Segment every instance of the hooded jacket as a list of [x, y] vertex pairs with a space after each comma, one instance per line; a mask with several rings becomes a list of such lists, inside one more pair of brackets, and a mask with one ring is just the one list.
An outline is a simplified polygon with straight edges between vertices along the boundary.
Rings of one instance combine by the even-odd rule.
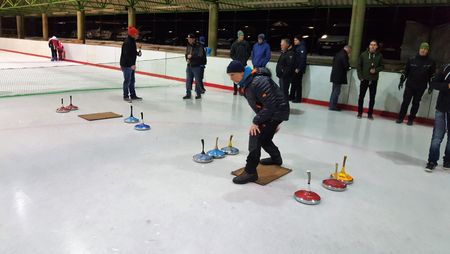
[[[358, 64], [357, 69], [358, 78], [361, 80], [366, 80], [373, 81], [378, 80], [379, 76], [379, 72], [383, 71], [384, 69], [383, 57], [381, 53], [378, 52], [372, 53], [371, 54], [369, 50], [367, 50], [360, 55]], [[371, 68], [375, 68], [375, 74], [371, 74], [370, 71]]]
[[253, 118], [253, 124], [260, 125], [270, 121], [286, 121], [289, 119], [290, 109], [289, 104], [279, 86], [272, 80], [270, 71], [266, 68], [258, 68], [253, 71], [252, 74], [247, 77], [242, 84], [244, 88], [244, 94], [250, 106], [257, 115]]
[[401, 80], [402, 81], [406, 80], [406, 87], [417, 89], [425, 90], [427, 87], [427, 85], [430, 80], [436, 69], [435, 62], [427, 56], [416, 55], [416, 56], [409, 59], [405, 67], [404, 75], [403, 73]]
[[433, 79], [431, 83], [431, 88], [438, 90], [439, 90], [439, 95], [437, 100], [436, 109], [437, 110], [441, 112], [450, 112], [450, 90], [449, 86], [450, 82], [450, 63], [443, 68], [443, 70], [439, 71]]
[[257, 68], [266, 67], [267, 63], [270, 61], [271, 57], [271, 52], [270, 47], [268, 43], [264, 41], [264, 42], [260, 44], [258, 42], [254, 44], [252, 54], [252, 63], [254, 68]]

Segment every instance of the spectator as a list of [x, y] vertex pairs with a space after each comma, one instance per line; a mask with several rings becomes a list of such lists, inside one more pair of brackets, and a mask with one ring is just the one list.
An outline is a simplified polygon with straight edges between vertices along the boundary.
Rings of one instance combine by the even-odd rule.
[[370, 94], [370, 99], [368, 113], [368, 119], [373, 120], [373, 110], [375, 103], [375, 98], [377, 89], [377, 85], [379, 77], [379, 73], [384, 69], [383, 58], [382, 54], [378, 50], [378, 43], [376, 40], [372, 40], [369, 45], [368, 50], [364, 52], [360, 55], [357, 70], [358, 77], [360, 81], [360, 91], [358, 103], [358, 113], [357, 118], [362, 118], [364, 98], [368, 89]]
[[57, 37], [53, 36], [49, 39], [48, 44], [49, 48], [51, 49], [51, 53], [52, 57], [51, 56], [51, 61], [57, 61], [58, 59], [57, 53], [58, 41]]
[[203, 87], [203, 73], [204, 67], [207, 63], [206, 54], [204, 48], [200, 44], [196, 42], [196, 38], [194, 34], [189, 34], [187, 38], [188, 42], [186, 49], [185, 58], [187, 63], [186, 74], [186, 94], [182, 99], [191, 99], [191, 95], [192, 85], [195, 77], [196, 86], [195, 84], [196, 95], [195, 99], [201, 99], [201, 94], [204, 92]]
[[136, 62], [137, 56], [142, 56], [141, 50], [137, 51], [136, 39], [139, 37], [139, 31], [134, 27], [129, 26], [128, 29], [128, 36], [123, 43], [121, 51], [120, 64], [124, 76], [123, 89], [123, 97], [125, 101], [131, 102], [131, 100], [142, 100], [142, 98], [136, 95], [135, 86], [135, 80]]
[[[412, 125], [419, 108], [421, 99], [431, 78], [435, 71], [435, 64], [433, 60], [429, 58], [428, 54], [429, 50], [429, 44], [425, 42], [420, 45], [419, 53], [416, 56], [409, 59], [402, 74], [399, 86], [399, 91], [402, 87], [406, 79], [406, 85], [403, 97], [403, 101], [401, 107], [398, 118], [396, 122], [400, 124], [404, 122], [404, 117], [406, 116], [409, 105], [412, 99], [412, 105], [407, 124]], [[431, 95], [432, 91], [431, 87], [427, 90]]]
[[293, 75], [292, 82], [292, 86], [290, 92], [289, 99], [294, 103], [301, 103], [302, 97], [302, 82], [303, 76], [306, 70], [307, 56], [307, 51], [305, 42], [300, 34], [294, 37], [294, 44], [295, 60], [294, 67], [295, 69]]
[[430, 85], [432, 89], [435, 89], [439, 91], [439, 95], [437, 100], [433, 132], [431, 143], [429, 151], [429, 155], [428, 162], [426, 168], [426, 172], [432, 172], [438, 164], [437, 163], [439, 159], [440, 155], [440, 147], [443, 140], [447, 131], [447, 142], [445, 152], [443, 167], [446, 168], [450, 168], [450, 139], [449, 135], [450, 127], [450, 63], [446, 65], [442, 71], [438, 72], [436, 76], [432, 81]]
[[269, 44], [265, 41], [265, 35], [263, 34], [259, 34], [258, 37], [258, 42], [254, 44], [252, 52], [252, 63], [254, 68], [257, 68], [266, 67], [267, 63], [270, 61], [271, 57], [271, 52]]
[[[243, 31], [239, 30], [237, 34], [238, 38], [232, 45], [231, 47], [230, 56], [232, 60], [237, 60], [241, 62], [244, 66], [244, 67], [247, 66], [247, 62], [251, 54], [251, 48], [249, 43], [245, 40]], [[238, 89], [236, 84], [234, 84], [234, 93], [232, 94], [236, 95]]]
[[291, 46], [291, 41], [288, 39], [282, 39], [280, 44], [281, 48], [281, 54], [278, 60], [276, 67], [276, 73], [279, 80], [280, 86], [287, 100], [289, 95], [289, 87], [291, 82], [295, 67], [295, 54]]
[[332, 69], [330, 77], [330, 81], [332, 84], [332, 92], [330, 97], [329, 110], [336, 111], [341, 111], [337, 106], [339, 97], [341, 91], [341, 87], [343, 84], [347, 84], [347, 72], [350, 68], [349, 59], [351, 52], [351, 47], [347, 45], [341, 50], [337, 53], [333, 59]]
[[65, 58], [65, 52], [63, 44], [59, 41], [58, 42], [57, 47], [58, 57], [60, 61], [63, 61]]

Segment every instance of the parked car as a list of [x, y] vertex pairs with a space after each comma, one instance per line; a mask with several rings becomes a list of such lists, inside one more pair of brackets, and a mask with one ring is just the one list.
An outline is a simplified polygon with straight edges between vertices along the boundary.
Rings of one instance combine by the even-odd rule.
[[348, 38], [349, 34], [350, 26], [349, 24], [334, 24], [328, 31], [319, 38], [318, 43], [318, 51], [319, 55], [328, 54], [333, 55], [343, 48], [348, 42]]

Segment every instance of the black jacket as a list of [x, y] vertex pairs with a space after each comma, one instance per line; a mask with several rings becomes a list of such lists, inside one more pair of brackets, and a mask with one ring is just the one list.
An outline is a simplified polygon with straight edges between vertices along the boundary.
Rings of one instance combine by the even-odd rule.
[[441, 112], [450, 112], [450, 90], [449, 86], [450, 82], [450, 63], [443, 68], [443, 70], [439, 71], [433, 79], [431, 83], [431, 88], [438, 90], [439, 90], [439, 94], [436, 106], [436, 109]]
[[[189, 66], [193, 67], [204, 66], [207, 62], [206, 55], [203, 45], [202, 47], [199, 43], [195, 43], [192, 45], [188, 44], [186, 48], [185, 57], [187, 62]], [[191, 59], [186, 58], [189, 54], [191, 55]]]
[[140, 51], [138, 52], [137, 50], [136, 43], [135, 39], [129, 36], [125, 39], [125, 40], [122, 46], [120, 61], [120, 66], [123, 67], [130, 67], [134, 65], [136, 65], [136, 58], [141, 55]]
[[281, 54], [278, 60], [276, 67], [276, 73], [278, 78], [286, 78], [291, 77], [294, 72], [295, 68], [295, 54], [294, 50], [290, 49], [289, 50], [285, 52], [281, 52]]
[[302, 40], [301, 44], [294, 46], [295, 58], [294, 66], [294, 70], [297, 69], [299, 69], [299, 73], [300, 73], [304, 74], [306, 70], [307, 60], [307, 51], [305, 43]]
[[236, 40], [232, 45], [231, 47], [230, 54], [231, 59], [240, 61], [244, 66], [247, 66], [247, 62], [251, 55], [251, 48], [250, 44], [246, 41], [245, 40], [241, 41]]
[[348, 83], [347, 78], [347, 72], [350, 68], [348, 52], [343, 49], [337, 53], [333, 59], [332, 69], [330, 77], [330, 82], [337, 84], [346, 84]]
[[259, 68], [245, 80], [245, 96], [250, 106], [256, 114], [253, 120], [253, 124], [260, 125], [268, 121], [286, 121], [289, 119], [290, 109], [289, 104], [279, 86], [272, 80], [270, 71], [266, 68]]
[[417, 55], [409, 59], [405, 67], [405, 71], [401, 77], [401, 81], [404, 82], [406, 78], [406, 86], [410, 88], [416, 89], [420, 89], [425, 90], [427, 87], [427, 85], [435, 71], [436, 67], [434, 61], [427, 56], [424, 57], [419, 55]]

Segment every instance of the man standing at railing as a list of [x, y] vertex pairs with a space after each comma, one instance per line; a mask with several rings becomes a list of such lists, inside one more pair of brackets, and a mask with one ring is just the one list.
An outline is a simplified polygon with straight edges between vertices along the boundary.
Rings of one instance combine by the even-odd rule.
[[[435, 71], [435, 64], [433, 60], [429, 58], [428, 54], [429, 48], [429, 44], [425, 42], [420, 45], [419, 54], [409, 59], [402, 74], [398, 88], [402, 89], [406, 79], [406, 85], [400, 112], [396, 123], [402, 124], [406, 115], [409, 105], [412, 99], [412, 105], [407, 125], [413, 125], [413, 122], [419, 109], [421, 99], [431, 78]], [[428, 92], [432, 93], [431, 87], [429, 87]]]
[[137, 51], [136, 40], [139, 36], [139, 32], [136, 28], [132, 27], [128, 27], [128, 36], [123, 43], [121, 51], [120, 64], [124, 76], [123, 89], [123, 97], [125, 101], [130, 102], [133, 100], [142, 100], [142, 98], [136, 95], [135, 86], [135, 80], [136, 62], [137, 56], [142, 56], [141, 50]]
[[[238, 39], [232, 44], [230, 52], [230, 56], [232, 60], [236, 60], [241, 62], [245, 68], [246, 65], [247, 67], [247, 62], [251, 55], [251, 49], [252, 51], [250, 44], [245, 40], [245, 36], [243, 31], [239, 30], [237, 34]], [[237, 95], [238, 89], [237, 85], [235, 83], [234, 85], [234, 95]]]
[[200, 44], [196, 42], [196, 38], [194, 34], [189, 34], [187, 38], [188, 44], [186, 49], [185, 58], [187, 63], [186, 74], [186, 94], [182, 99], [191, 99], [192, 83], [193, 85], [194, 77], [196, 83], [195, 87], [196, 95], [195, 99], [201, 99], [201, 94], [204, 92], [203, 87], [203, 70], [207, 62], [205, 49]]

